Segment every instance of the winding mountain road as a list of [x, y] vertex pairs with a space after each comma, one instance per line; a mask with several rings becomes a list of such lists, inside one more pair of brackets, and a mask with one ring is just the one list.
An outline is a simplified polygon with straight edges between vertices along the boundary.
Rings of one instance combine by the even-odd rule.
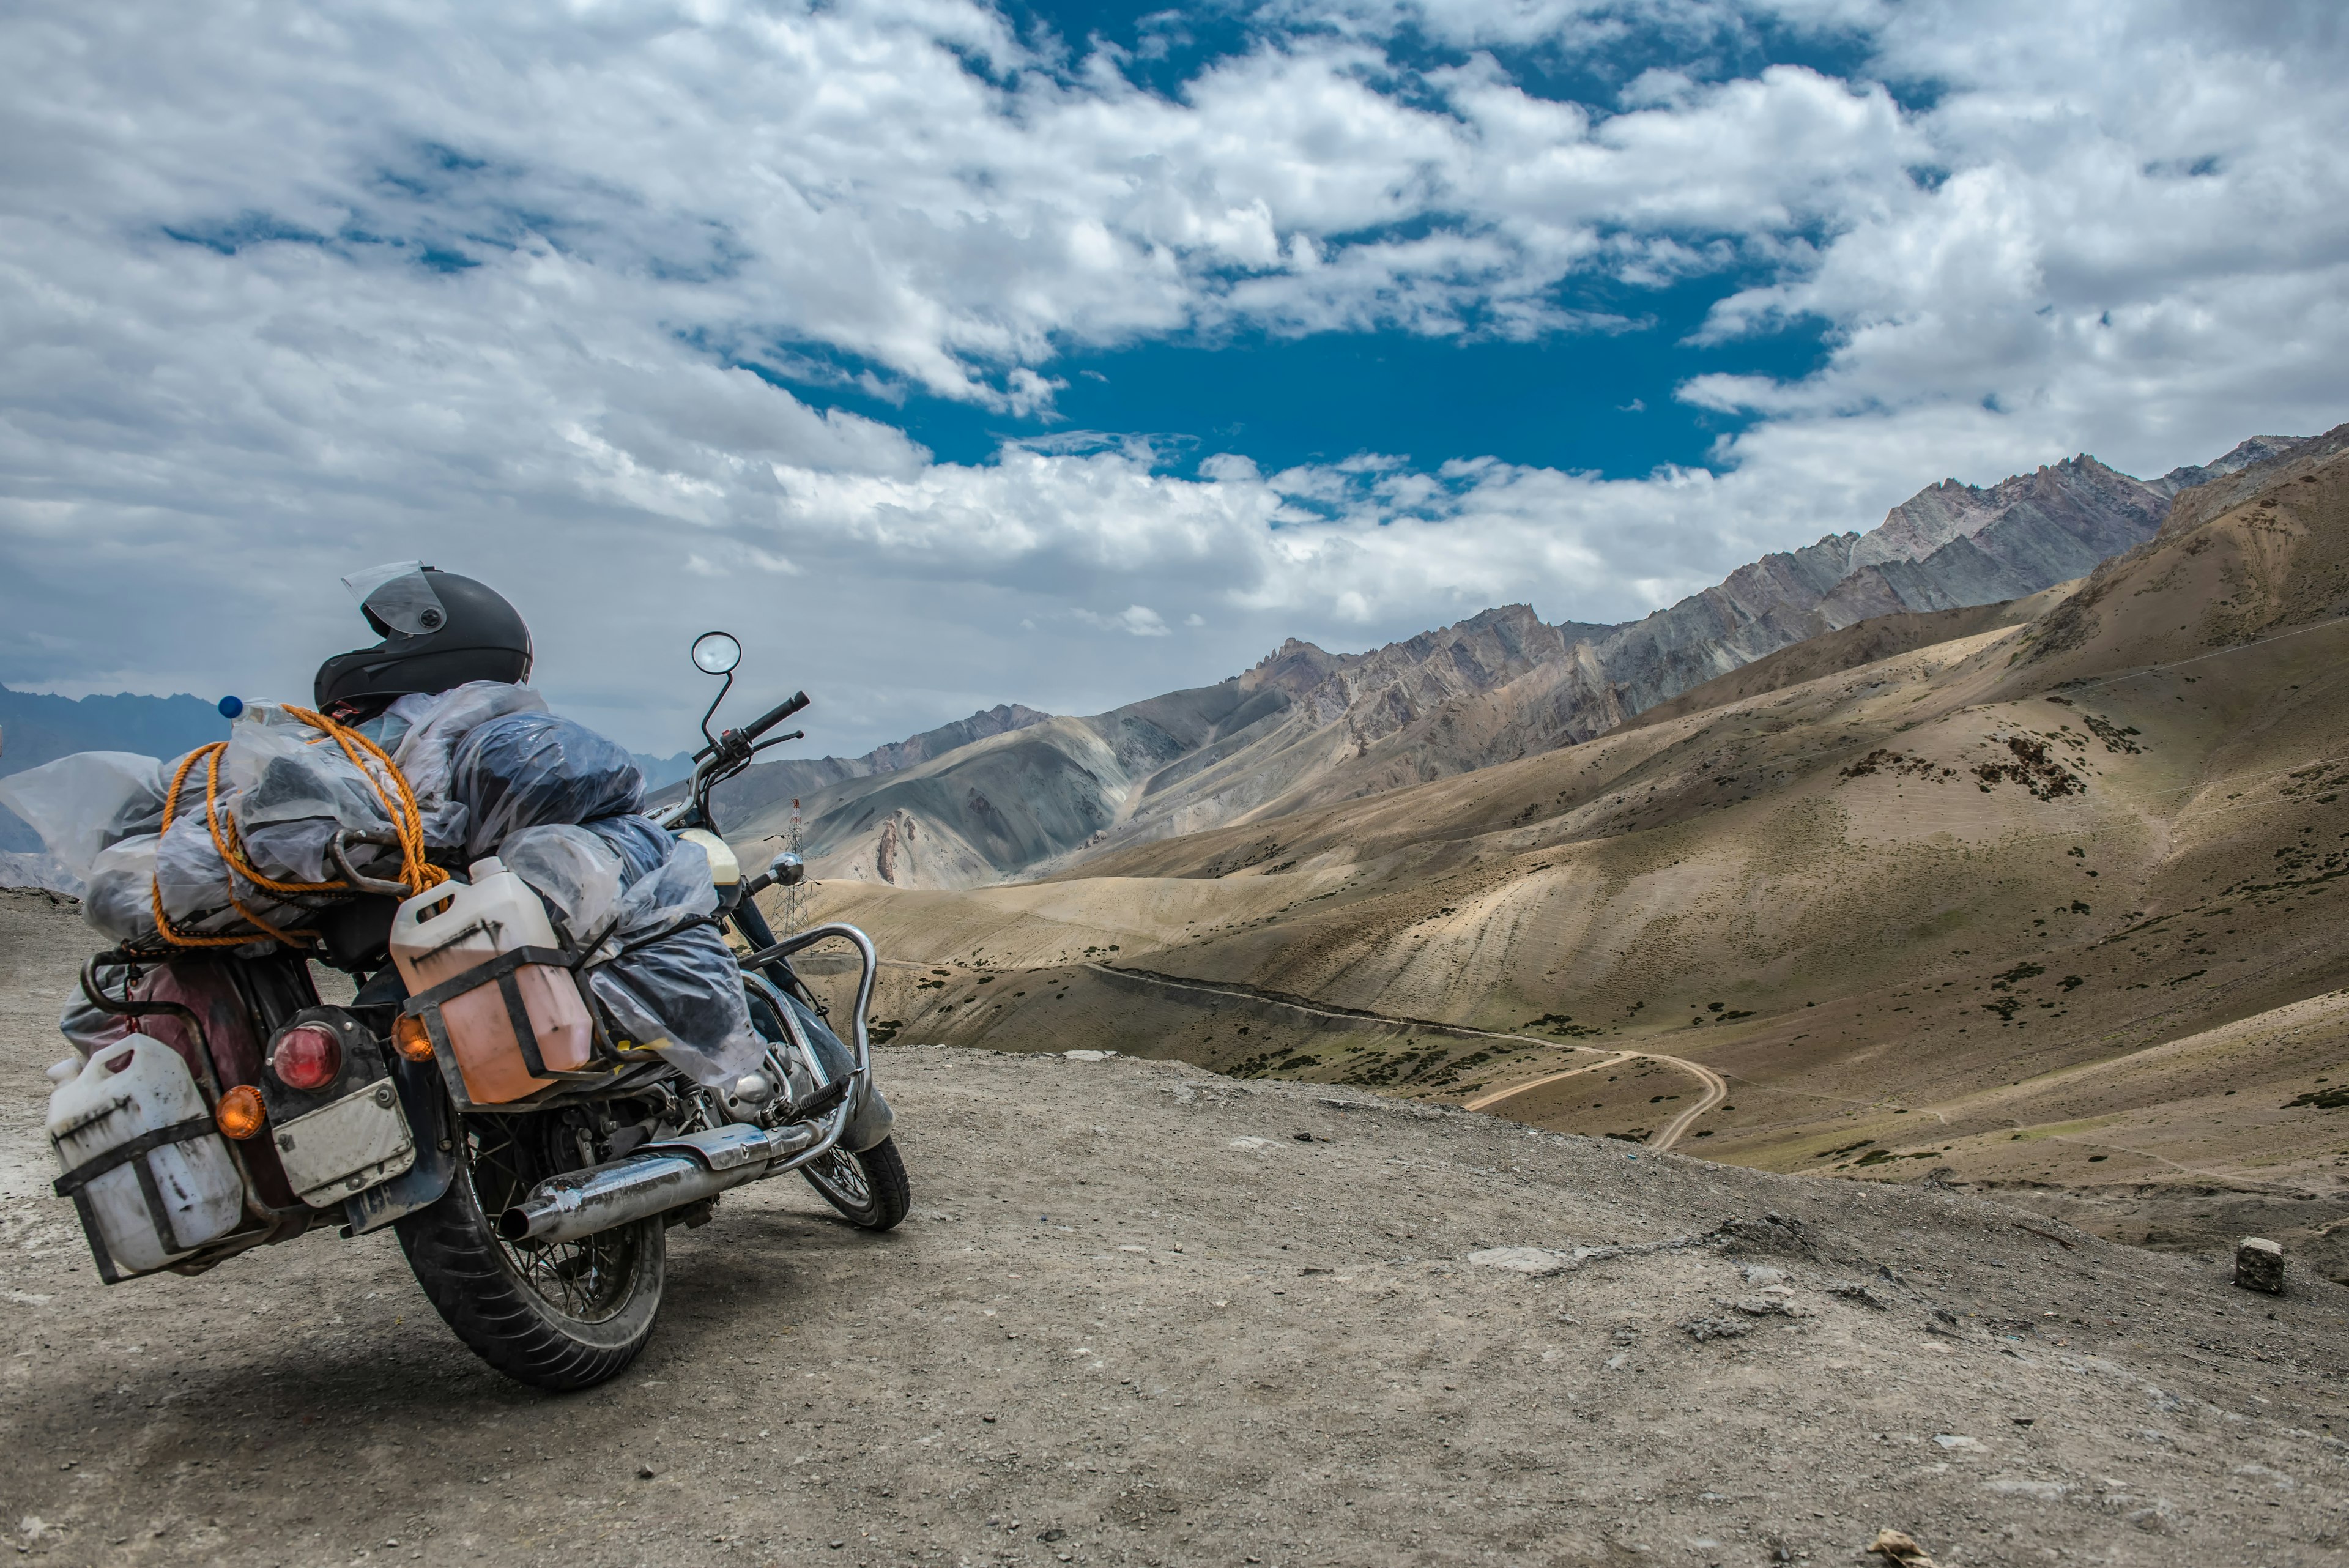
[[1244, 985], [1200, 981], [1149, 971], [1089, 962], [1085, 967], [1105, 974], [1143, 977], [1167, 987], [1225, 996], [1343, 1022], [1377, 1021], [1430, 1032], [1525, 1043], [1548, 1049], [1598, 1054], [1601, 1059], [1464, 1102], [1464, 1108], [1481, 1111], [1539, 1086], [1642, 1057], [1685, 1072], [1703, 1086], [1701, 1097], [1651, 1135], [1644, 1146], [1659, 1150], [1670, 1149], [1701, 1116], [1726, 1100], [1727, 1083], [1711, 1069], [1689, 1059], [1658, 1053], [1569, 1045], [1533, 1036], [1420, 1020], [1397, 1018], [1359, 1009], [1335, 1010], [1266, 994]]
[[1534, 1089], [1603, 1067], [1643, 1057], [1675, 1067], [1698, 1079], [1705, 1090], [1698, 1101], [1677, 1114], [1647, 1139], [1647, 1147], [1670, 1149], [1701, 1116], [1725, 1100], [1729, 1090], [1724, 1080], [1711, 1069], [1689, 1059], [1650, 1052], [1618, 1051], [1609, 1054], [1607, 1060], [1550, 1075], [1508, 1087], [1464, 1103], [1464, 1108], [1482, 1111]]

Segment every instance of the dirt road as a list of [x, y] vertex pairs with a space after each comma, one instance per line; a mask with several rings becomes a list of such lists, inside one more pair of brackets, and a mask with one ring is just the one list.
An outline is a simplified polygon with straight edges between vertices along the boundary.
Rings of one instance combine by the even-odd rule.
[[[1644, 1140], [1645, 1146], [1660, 1151], [1670, 1150], [1699, 1118], [1726, 1099], [1729, 1088], [1722, 1076], [1702, 1064], [1676, 1055], [1570, 1045], [1526, 1034], [1400, 1019], [1389, 1022], [1410, 1024], [1425, 1032], [1525, 1044], [1568, 1054], [1595, 1054], [1599, 1059], [1467, 1101], [1465, 1108], [1483, 1111], [1524, 1092], [1600, 1068], [1642, 1059], [1657, 1062], [1695, 1078], [1704, 1090], [1698, 1100], [1671, 1118]], [[1185, 980], [1154, 972], [1149, 977], [1161, 987], [1248, 1001], [1262, 1005], [1286, 1009], [1299, 1014], [1341, 1022], [1381, 1016], [1361, 1011], [1340, 1012], [1271, 996], [1251, 988]], [[1101, 973], [1118, 973], [1110, 966], [1089, 962], [1081, 967]]]
[[[391, 1239], [316, 1236], [189, 1278], [101, 1288], [48, 1176], [38, 1125], [55, 1002], [86, 941], [44, 907], [0, 896], [0, 1240], [7, 1249], [0, 1520], [26, 1559], [79, 1563], [1846, 1563], [1884, 1525], [1915, 1534], [1942, 1563], [2341, 1563], [2349, 1292], [2302, 1279], [2278, 1302], [2234, 1292], [2214, 1262], [2128, 1250], [1954, 1193], [1780, 1178], [1343, 1092], [1221, 1079], [1177, 1064], [895, 1048], [881, 1055], [918, 1193], [916, 1219], [884, 1239], [846, 1231], [795, 1180], [730, 1194], [712, 1225], [672, 1233], [669, 1308], [646, 1356], [606, 1388], [552, 1400], [503, 1383], [455, 1344], [416, 1290]], [[1575, 1262], [1576, 1248], [1663, 1243]]]
[[1674, 1116], [1645, 1141], [1645, 1146], [1661, 1152], [1672, 1148], [1699, 1118], [1726, 1100], [1729, 1087], [1723, 1078], [1708, 1067], [1685, 1058], [1655, 1054], [1617, 1051], [1610, 1053], [1605, 1060], [1540, 1077], [1466, 1102], [1465, 1108], [1476, 1111], [1489, 1110], [1520, 1094], [1607, 1066], [1643, 1058], [1659, 1062], [1685, 1073], [1698, 1080], [1704, 1089], [1699, 1099]]

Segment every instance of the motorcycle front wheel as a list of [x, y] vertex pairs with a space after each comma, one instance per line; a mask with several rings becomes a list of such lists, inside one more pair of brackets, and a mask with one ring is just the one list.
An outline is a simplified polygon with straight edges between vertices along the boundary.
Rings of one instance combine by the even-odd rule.
[[836, 1147], [802, 1168], [809, 1182], [834, 1209], [858, 1228], [878, 1231], [890, 1230], [905, 1219], [910, 1208], [910, 1182], [893, 1138], [885, 1138], [878, 1146], [858, 1154]]
[[395, 1222], [396, 1231], [420, 1287], [458, 1338], [492, 1367], [517, 1381], [549, 1391], [579, 1390], [605, 1381], [625, 1368], [651, 1336], [665, 1282], [665, 1224], [658, 1216], [566, 1243], [507, 1242], [498, 1236], [494, 1219], [543, 1179], [564, 1168], [552, 1151], [554, 1127], [538, 1116], [467, 1116], [460, 1168], [441, 1199]]

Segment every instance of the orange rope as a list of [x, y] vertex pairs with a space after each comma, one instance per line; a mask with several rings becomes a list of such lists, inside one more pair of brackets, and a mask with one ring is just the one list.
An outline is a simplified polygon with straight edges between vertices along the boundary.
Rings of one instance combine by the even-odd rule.
[[[398, 838], [403, 862], [399, 879], [413, 895], [448, 880], [448, 872], [428, 861], [420, 813], [410, 785], [388, 753], [365, 735], [312, 711], [288, 705], [285, 712], [323, 732], [311, 744], [332, 739], [375, 790]], [[281, 881], [260, 874], [243, 851], [233, 818], [223, 818], [219, 805], [219, 770], [228, 742], [218, 742], [193, 751], [179, 764], [165, 802], [159, 837], [171, 829], [187, 776], [201, 757], [206, 763], [205, 802], [207, 827], [231, 877], [230, 904], [252, 925], [285, 946], [297, 947], [316, 936], [315, 931], [281, 931], [236, 898], [234, 888], [239, 878], [264, 890], [282, 895], [350, 891], [350, 884], [341, 879], [311, 883]], [[189, 948], [241, 946], [254, 939], [246, 936], [194, 936], [176, 930], [165, 914], [158, 878], [151, 888], [150, 900], [159, 933], [171, 945]]]

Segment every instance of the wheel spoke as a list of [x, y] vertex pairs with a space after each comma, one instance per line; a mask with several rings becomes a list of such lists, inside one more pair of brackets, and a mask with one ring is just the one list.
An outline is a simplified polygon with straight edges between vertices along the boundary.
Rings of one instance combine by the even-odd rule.
[[[627, 1303], [629, 1272], [626, 1229], [554, 1243], [496, 1241], [519, 1282], [563, 1315], [585, 1323], [603, 1322], [616, 1314]], [[492, 1219], [535, 1186], [534, 1167], [516, 1137], [487, 1136], [479, 1125], [468, 1127], [469, 1176], [482, 1213]]]

